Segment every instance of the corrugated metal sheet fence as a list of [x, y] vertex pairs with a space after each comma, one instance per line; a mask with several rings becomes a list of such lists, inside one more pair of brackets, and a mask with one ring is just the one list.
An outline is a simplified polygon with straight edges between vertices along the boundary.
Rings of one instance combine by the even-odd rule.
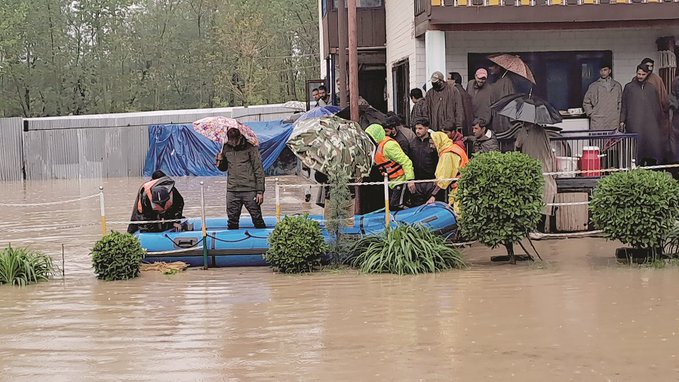
[[154, 124], [190, 123], [203, 117], [221, 115], [237, 118], [243, 121], [259, 121], [283, 119], [291, 115], [295, 111], [280, 105], [263, 105], [245, 108], [202, 109], [152, 112], [24, 119], [18, 118], [0, 119], [0, 181], [28, 179], [67, 179], [111, 177], [141, 176], [147, 151], [149, 146], [148, 126]]
[[22, 133], [22, 118], [4, 118], [0, 120], [0, 180], [7, 181], [18, 181], [23, 179], [23, 170]]

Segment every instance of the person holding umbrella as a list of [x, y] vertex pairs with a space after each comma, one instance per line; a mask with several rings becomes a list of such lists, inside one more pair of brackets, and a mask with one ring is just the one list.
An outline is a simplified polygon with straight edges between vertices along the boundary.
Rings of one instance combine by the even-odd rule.
[[[547, 132], [544, 126], [561, 122], [562, 118], [557, 110], [547, 102], [536, 96], [529, 94], [514, 94], [503, 98], [490, 107], [498, 114], [518, 121], [518, 127], [515, 144], [515, 149], [536, 159], [541, 163], [543, 172], [553, 172], [555, 159]], [[553, 176], [545, 176], [544, 200], [546, 204], [543, 215], [550, 216], [554, 214], [553, 209], [549, 204], [553, 202], [557, 192], [556, 182]]]
[[[517, 93], [513, 77], [517, 76], [526, 79], [535, 85], [535, 80], [532, 72], [528, 66], [518, 56], [507, 54], [501, 54], [488, 57], [492, 64], [489, 69], [494, 80], [491, 86], [491, 104], [494, 104], [504, 97]], [[501, 151], [504, 152], [514, 150], [514, 146], [515, 136], [504, 137], [504, 134], [512, 129], [512, 124], [510, 120], [507, 116], [501, 115], [495, 111], [491, 111], [491, 128], [498, 136]]]
[[267, 228], [262, 216], [261, 206], [265, 189], [265, 175], [258, 148], [244, 138], [238, 129], [229, 129], [227, 133], [227, 141], [223, 146], [222, 151], [217, 155], [216, 163], [219, 170], [228, 172], [227, 197], [227, 210], [228, 222], [227, 229], [238, 229], [240, 216], [244, 204], [250, 215], [255, 228]]
[[227, 205], [228, 229], [238, 229], [241, 211], [244, 204], [250, 215], [255, 228], [266, 228], [260, 206], [263, 202], [263, 196], [265, 189], [265, 175], [258, 147], [259, 139], [251, 128], [234, 119], [221, 116], [204, 118], [193, 123], [193, 129], [200, 134], [216, 142], [223, 144], [222, 150], [216, 155], [216, 165], [219, 170], [228, 172], [227, 195]]

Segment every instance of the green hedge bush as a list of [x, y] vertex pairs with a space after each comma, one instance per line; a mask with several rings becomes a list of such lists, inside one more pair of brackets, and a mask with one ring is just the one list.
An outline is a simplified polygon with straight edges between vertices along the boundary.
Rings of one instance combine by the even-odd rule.
[[51, 257], [40, 252], [24, 248], [14, 248], [10, 246], [0, 251], [0, 284], [7, 284], [21, 286], [48, 280], [52, 275], [55, 269]]
[[140, 272], [140, 265], [146, 253], [139, 241], [135, 236], [126, 233], [122, 233], [113, 231], [105, 236], [97, 242], [91, 252], [93, 266], [98, 278], [108, 281], [126, 280], [138, 277]]
[[465, 264], [461, 254], [457, 249], [448, 246], [442, 237], [432, 232], [425, 227], [417, 225], [402, 225], [386, 230], [380, 234], [365, 237], [355, 243], [351, 251], [351, 256], [348, 260], [351, 265], [359, 268], [362, 272], [371, 273], [416, 274], [438, 272], [454, 268], [464, 268]]
[[279, 223], [278, 223], [269, 237], [269, 243], [270, 247], [265, 256], [266, 261], [276, 270], [283, 273], [294, 273], [309, 272], [320, 265], [321, 256], [326, 253], [326, 244], [319, 223], [308, 218], [308, 216], [287, 216]]
[[470, 240], [477, 240], [494, 248], [502, 244], [510, 250], [511, 246], [524, 238], [532, 231], [536, 229], [540, 221], [544, 205], [543, 197], [544, 181], [540, 162], [524, 154], [517, 152], [500, 153], [490, 152], [475, 156], [461, 172], [457, 197], [460, 201], [460, 224], [464, 238]]
[[592, 220], [597, 228], [601, 229], [609, 238], [618, 240], [635, 248], [656, 249], [661, 249], [665, 239], [675, 226], [679, 213], [679, 183], [671, 177], [668, 173], [640, 169], [632, 171], [615, 173], [602, 179], [595, 189], [590, 207], [592, 215]]

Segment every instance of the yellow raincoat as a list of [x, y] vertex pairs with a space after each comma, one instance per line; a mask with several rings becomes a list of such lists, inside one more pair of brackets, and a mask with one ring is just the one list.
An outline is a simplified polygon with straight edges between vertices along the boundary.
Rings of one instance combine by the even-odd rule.
[[[459, 176], [459, 171], [468, 161], [465, 153], [465, 159], [452, 151], [455, 144], [444, 132], [435, 132], [431, 134], [431, 138], [439, 154], [439, 160], [435, 171], [435, 175], [437, 180], [436, 185], [443, 190], [448, 189], [453, 181], [443, 179], [455, 178]], [[455, 197], [457, 189], [455, 188], [449, 192], [448, 204], [455, 207], [456, 212], [458, 212]]]

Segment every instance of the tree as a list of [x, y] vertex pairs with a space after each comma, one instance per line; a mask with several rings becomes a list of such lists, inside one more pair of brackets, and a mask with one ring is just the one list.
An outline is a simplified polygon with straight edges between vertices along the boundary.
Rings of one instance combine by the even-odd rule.
[[250, 0], [45, 0], [5, 0], [0, 3], [0, 115], [32, 117], [42, 116], [242, 105], [279, 102], [294, 99], [303, 92], [305, 79], [318, 77], [317, 2], [313, 0], [273, 0], [266, 2]]

